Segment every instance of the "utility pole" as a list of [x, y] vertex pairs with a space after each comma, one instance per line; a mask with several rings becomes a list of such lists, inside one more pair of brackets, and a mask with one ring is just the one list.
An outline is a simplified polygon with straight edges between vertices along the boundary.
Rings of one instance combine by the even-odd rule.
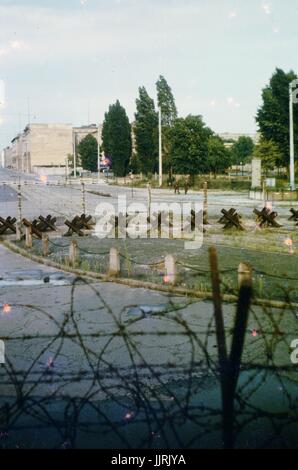
[[293, 97], [293, 92], [294, 88], [298, 85], [298, 81], [296, 80], [295, 80], [289, 84], [289, 98], [290, 126], [290, 185], [291, 191], [295, 191], [295, 157], [294, 152], [295, 154], [294, 145], [294, 128], [293, 107], [294, 102]]
[[162, 186], [163, 176], [162, 154], [162, 125], [161, 112], [161, 108], [159, 108], [159, 187], [161, 187]]
[[73, 165], [74, 173], [74, 177], [75, 179], [77, 175], [76, 166], [76, 136], [74, 128], [73, 131]]
[[98, 168], [98, 183], [100, 180], [100, 142], [101, 138], [100, 133], [100, 124], [98, 124], [98, 138], [97, 136], [98, 144], [98, 166], [97, 164]]

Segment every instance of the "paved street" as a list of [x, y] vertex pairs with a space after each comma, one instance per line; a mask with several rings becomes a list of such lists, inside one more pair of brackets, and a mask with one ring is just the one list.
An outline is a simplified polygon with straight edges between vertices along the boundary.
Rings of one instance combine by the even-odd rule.
[[[89, 285], [81, 282], [72, 290], [74, 277], [37, 264], [10, 252], [0, 245], [0, 338], [8, 338], [6, 352], [7, 358], [17, 371], [27, 371], [38, 355], [39, 359], [34, 368], [35, 372], [43, 373], [46, 367], [48, 358], [57, 355], [55, 371], [64, 370], [75, 375], [81, 371], [90, 369], [83, 350], [79, 344], [79, 335], [86, 335], [84, 342], [90, 348], [92, 361], [97, 362], [101, 350], [106, 348], [103, 358], [103, 365], [112, 362], [114, 366], [127, 367], [131, 362], [125, 341], [117, 336], [112, 340], [113, 333], [119, 330], [119, 321], [133, 331], [142, 331], [144, 335], [139, 345], [145, 360], [151, 364], [164, 365], [171, 361], [186, 365], [190, 359], [190, 351], [182, 337], [177, 343], [177, 336], [168, 336], [162, 339], [157, 336], [146, 337], [146, 333], [156, 333], [160, 330], [183, 332], [183, 327], [179, 326], [173, 321], [158, 319], [155, 315], [166, 313], [170, 300], [177, 306], [182, 306], [188, 303], [185, 299], [170, 299], [166, 295], [141, 289], [135, 289], [111, 283], [93, 283]], [[199, 302], [179, 310], [179, 318], [185, 317], [194, 330], [205, 332], [213, 310], [209, 302]], [[76, 340], [66, 340], [60, 352], [60, 330], [65, 320], [68, 334], [75, 333]], [[89, 384], [83, 382], [77, 385], [73, 383], [68, 391], [71, 395], [80, 394]], [[0, 395], [8, 395], [13, 392], [13, 385], [6, 387], [2, 383]], [[110, 334], [112, 341], [107, 348], [108, 336], [93, 338], [96, 333]], [[39, 394], [48, 393], [48, 386], [43, 386], [34, 391]], [[215, 337], [210, 342], [210, 351], [214, 352]], [[3, 305], [9, 305], [12, 309], [5, 313]], [[129, 323], [139, 318], [136, 324], [129, 328]], [[31, 339], [19, 339], [28, 335]], [[73, 307], [73, 318], [69, 316]], [[50, 337], [40, 339], [45, 334]], [[232, 310], [228, 306], [227, 313]], [[199, 352], [197, 359], [201, 356]]]
[[[166, 438], [172, 439], [173, 422], [178, 441], [191, 440], [200, 427], [218, 429], [210, 441], [206, 435], [206, 445], [221, 446], [219, 420], [221, 411], [220, 388], [213, 369], [217, 361], [217, 349], [212, 302], [192, 301], [185, 298], [173, 298], [161, 293], [109, 283], [86, 281], [31, 261], [9, 251], [0, 244], [0, 340], [4, 341], [6, 363], [0, 366], [0, 406], [10, 404], [10, 421], [18, 414], [18, 420], [7, 438], [9, 445], [57, 447], [71, 445], [69, 438], [61, 437], [59, 425], [65, 428], [65, 435], [69, 437], [68, 420], [73, 420], [70, 429], [83, 429], [72, 441], [80, 446], [121, 446], [123, 437], [135, 443], [136, 436], [141, 440], [155, 439], [154, 446], [165, 446], [165, 441], [151, 429], [159, 428], [161, 420]], [[81, 212], [81, 196], [79, 188], [40, 186], [23, 187], [24, 204], [23, 215], [29, 218], [48, 213], [66, 216]], [[258, 322], [267, 322], [262, 310], [254, 307], [248, 326], [243, 361], [266, 360], [266, 345], [251, 334]], [[270, 376], [262, 388], [263, 396], [272, 396], [264, 405], [267, 411], [279, 406], [281, 410], [286, 410], [280, 383], [274, 376]], [[87, 188], [111, 194], [110, 198], [87, 193], [88, 212], [92, 213], [100, 200], [116, 201], [117, 195], [126, 193], [132, 201], [132, 189], [102, 185]], [[12, 185], [0, 185], [0, 203], [1, 215], [17, 215], [17, 196]], [[221, 204], [237, 205], [237, 201], [252, 208], [253, 202], [248, 202], [245, 194], [230, 193], [223, 196], [210, 193], [214, 218]], [[176, 198], [168, 191], [153, 191], [153, 199], [166, 201], [190, 200], [203, 196], [190, 194]], [[223, 309], [227, 336], [231, 330], [236, 305], [224, 304]], [[289, 361], [289, 348], [285, 342], [275, 358], [275, 364]], [[242, 382], [255, 387], [260, 377], [244, 371], [241, 376]], [[296, 318], [287, 314], [283, 327], [292, 333], [296, 328]], [[147, 201], [147, 190], [134, 190], [133, 201]], [[191, 405], [190, 417], [182, 427], [176, 423], [177, 416], [183, 416]], [[15, 181], [16, 174], [0, 171], [2, 180]], [[260, 406], [258, 400], [252, 395], [252, 407]], [[294, 395], [296, 389], [289, 384], [287, 392]], [[252, 438], [249, 433], [242, 436], [243, 443]], [[44, 430], [36, 431], [41, 423], [45, 424]], [[210, 420], [209, 409], [214, 410]], [[126, 426], [132, 420], [131, 428]]]
[[[62, 186], [64, 180], [60, 179], [61, 187], [47, 185], [42, 183], [39, 178], [32, 175], [21, 175], [21, 182], [28, 181], [28, 186], [22, 184], [22, 192], [23, 204], [22, 211], [24, 217], [31, 218], [50, 213], [63, 217], [70, 217], [82, 212], [82, 200], [81, 187], [79, 182], [66, 187]], [[94, 214], [96, 206], [100, 203], [105, 202], [116, 204], [119, 195], [126, 195], [127, 203], [139, 203], [148, 204], [148, 190], [109, 185], [103, 182], [91, 185], [86, 184], [86, 212]], [[222, 208], [236, 207], [243, 216], [252, 218], [252, 211], [254, 207], [262, 208], [263, 202], [250, 200], [246, 192], [239, 193], [231, 191], [219, 192], [209, 191], [209, 216], [214, 219], [218, 217]], [[18, 174], [4, 169], [0, 169], [0, 207], [2, 216], [18, 216], [17, 191]], [[202, 192], [194, 192], [190, 191], [188, 195], [174, 195], [172, 190], [152, 190], [152, 203], [157, 202], [198, 202], [202, 203], [203, 199]], [[282, 202], [276, 204], [280, 215], [288, 217], [289, 208], [297, 203]], [[59, 178], [49, 178], [49, 183], [57, 183]], [[11, 185], [2, 185], [6, 181]], [[95, 191], [104, 195], [93, 194]], [[112, 197], [104, 197], [108, 194]]]

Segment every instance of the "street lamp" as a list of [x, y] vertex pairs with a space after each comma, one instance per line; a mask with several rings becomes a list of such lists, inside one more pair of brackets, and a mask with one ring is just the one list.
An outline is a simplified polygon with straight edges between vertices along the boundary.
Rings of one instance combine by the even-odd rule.
[[292, 81], [289, 86], [289, 94], [290, 128], [290, 185], [291, 191], [295, 191], [295, 161], [294, 138], [294, 124], [293, 109], [293, 105], [294, 103], [298, 103], [297, 94], [297, 90], [294, 94], [294, 90], [298, 85], [298, 80], [296, 79], [296, 80]]
[[98, 170], [98, 183], [100, 180], [100, 138], [101, 140], [100, 131], [100, 124], [98, 124], [98, 134], [97, 138], [98, 142], [98, 164], [97, 162]]
[[74, 177], [75, 179], [77, 175], [76, 166], [76, 137], [75, 128], [73, 131], [73, 161]]
[[162, 125], [161, 112], [161, 108], [159, 108], [159, 187], [162, 187], [163, 176], [162, 159]]

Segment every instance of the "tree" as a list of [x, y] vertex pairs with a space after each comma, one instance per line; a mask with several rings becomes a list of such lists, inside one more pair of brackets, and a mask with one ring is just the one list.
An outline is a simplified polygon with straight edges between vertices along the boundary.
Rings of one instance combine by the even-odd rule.
[[236, 143], [232, 146], [233, 161], [236, 165], [240, 165], [242, 163], [244, 164], [250, 161], [252, 155], [254, 151], [254, 147], [255, 147], [253, 140], [249, 137], [245, 136], [241, 136]]
[[228, 168], [231, 164], [231, 153], [225, 146], [223, 141], [217, 136], [210, 136], [208, 142], [208, 153], [207, 164], [208, 170], [212, 172], [215, 175], [220, 172]]
[[169, 159], [170, 143], [170, 136], [169, 129], [173, 124], [178, 115], [174, 97], [172, 91], [165, 78], [160, 75], [158, 80], [156, 83], [158, 106], [161, 111], [162, 135], [162, 143], [163, 163], [163, 167], [164, 171], [169, 171], [171, 174], [171, 167]]
[[112, 159], [113, 171], [116, 176], [125, 176], [131, 156], [132, 147], [131, 132], [131, 126], [125, 110], [120, 103], [118, 99], [116, 103], [110, 106], [108, 111], [105, 115], [102, 134], [102, 146], [104, 153]]
[[262, 138], [259, 144], [255, 148], [254, 157], [262, 159], [262, 166], [267, 174], [268, 171], [275, 169], [276, 163], [281, 161], [282, 155], [279, 147], [277, 143], [272, 140], [267, 140]]
[[139, 97], [136, 101], [136, 105], [137, 111], [135, 115], [135, 133], [137, 156], [141, 169], [145, 174], [155, 172], [158, 168], [158, 116], [155, 109], [154, 101], [150, 97], [144, 87], [139, 87]]
[[[281, 155], [280, 159], [276, 162], [278, 166], [288, 166], [289, 162], [289, 84], [298, 77], [293, 71], [286, 73], [282, 70], [277, 68], [271, 79], [269, 84], [263, 90], [262, 95], [263, 103], [257, 113], [256, 119], [263, 138], [269, 141], [271, 140], [278, 145]], [[297, 148], [298, 142], [298, 135], [297, 131], [298, 117], [298, 106], [294, 106], [294, 120], [296, 129], [295, 134], [295, 145]]]
[[212, 134], [212, 132], [204, 123], [201, 116], [196, 116], [190, 115], [185, 118], [179, 118], [175, 120], [169, 131], [171, 144], [169, 153], [171, 164], [175, 173], [180, 174], [188, 174], [193, 176], [208, 169], [208, 164], [207, 160], [208, 154], [208, 142], [209, 138]]
[[77, 150], [80, 157], [82, 167], [86, 170], [93, 172], [97, 172], [98, 158], [98, 146], [96, 138], [90, 134], [83, 138], [77, 147]]
[[171, 89], [168, 84], [166, 80], [163, 76], [159, 76], [159, 78], [156, 84], [157, 92], [158, 107], [161, 109], [162, 127], [171, 127], [178, 115], [174, 97]]

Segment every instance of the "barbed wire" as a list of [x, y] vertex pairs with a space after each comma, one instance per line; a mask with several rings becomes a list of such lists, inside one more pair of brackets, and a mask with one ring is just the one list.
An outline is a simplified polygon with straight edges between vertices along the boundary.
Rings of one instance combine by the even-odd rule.
[[[17, 303], [11, 304], [11, 309], [23, 312], [22, 318], [31, 318], [34, 323], [49, 325], [47, 329], [34, 334], [25, 324], [23, 333], [11, 326], [1, 331], [1, 336], [7, 345], [7, 349], [25, 357], [26, 362], [16, 359], [13, 353], [8, 354], [6, 365], [0, 368], [1, 397], [0, 402], [0, 447], [33, 446], [72, 448], [88, 445], [128, 448], [158, 447], [165, 448], [189, 448], [207, 445], [217, 447], [222, 446], [222, 406], [218, 399], [220, 374], [215, 337], [216, 331], [212, 310], [208, 315], [199, 313], [203, 305], [190, 301], [179, 303], [171, 299], [160, 309], [141, 309], [137, 303], [124, 305], [116, 312], [105, 298], [100, 287], [80, 278], [75, 278], [70, 287], [70, 303], [61, 316], [36, 305]], [[277, 446], [282, 441], [283, 446], [291, 446], [292, 440], [286, 438], [289, 426], [296, 430], [298, 406], [296, 396], [297, 376], [290, 360], [290, 342], [298, 332], [297, 320], [290, 307], [277, 312], [273, 309], [252, 307], [247, 328], [239, 385], [234, 398], [236, 414], [234, 424], [236, 446], [265, 447]], [[80, 289], [88, 289], [92, 311], [81, 312]], [[272, 391], [272, 383], [275, 387], [279, 405], [276, 410], [267, 406], [268, 387]], [[225, 331], [228, 339], [232, 337], [234, 328], [230, 315], [226, 320]], [[251, 437], [264, 420], [267, 424], [256, 442]]]

